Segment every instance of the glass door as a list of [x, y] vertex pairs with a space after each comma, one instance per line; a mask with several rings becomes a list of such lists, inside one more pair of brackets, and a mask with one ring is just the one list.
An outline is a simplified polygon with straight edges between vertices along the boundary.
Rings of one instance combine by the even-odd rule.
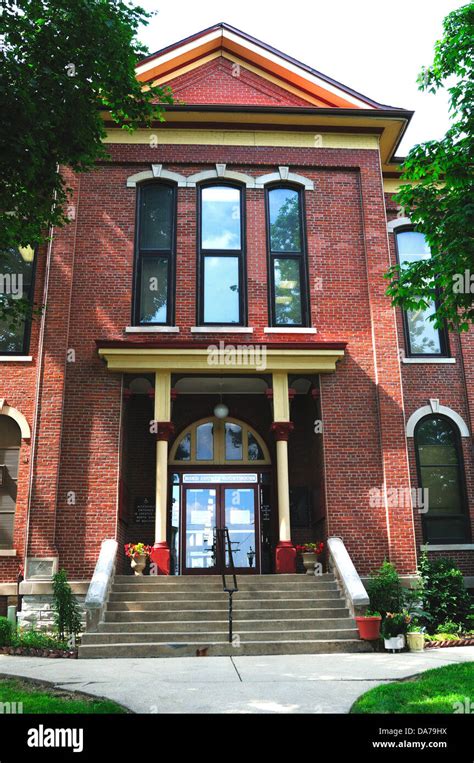
[[[256, 487], [231, 485], [233, 486], [223, 486], [221, 497], [223, 526], [228, 527], [235, 569], [240, 573], [245, 572], [255, 572], [259, 567], [259, 544], [257, 543], [258, 535], [256, 524], [257, 513], [256, 508]], [[226, 552], [226, 568], [229, 564], [228, 556]]]
[[[260, 546], [259, 541], [257, 485], [242, 484], [187, 484], [183, 486], [182, 560], [182, 574], [221, 574], [222, 564], [219, 554], [220, 549], [216, 545], [215, 529], [228, 527], [235, 569], [238, 574], [247, 573], [255, 573], [260, 571]], [[226, 550], [225, 567], [229, 566], [228, 554]]]
[[217, 519], [217, 490], [215, 486], [201, 486], [197, 487], [184, 486], [184, 517], [183, 569], [184, 574], [194, 573], [201, 574], [215, 571], [216, 561], [214, 550], [214, 531]]

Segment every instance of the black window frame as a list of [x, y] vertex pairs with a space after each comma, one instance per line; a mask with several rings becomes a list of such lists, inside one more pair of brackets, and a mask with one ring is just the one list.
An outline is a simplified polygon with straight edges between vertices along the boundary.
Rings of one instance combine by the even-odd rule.
[[[197, 284], [196, 325], [201, 327], [210, 326], [219, 326], [239, 327], [247, 325], [248, 310], [247, 297], [247, 270], [246, 221], [246, 188], [243, 184], [224, 179], [213, 179], [197, 184], [197, 213], [196, 217], [197, 231], [196, 239], [197, 249]], [[241, 248], [232, 250], [208, 249], [202, 249], [202, 189], [219, 186], [238, 189], [240, 196], [240, 224]], [[204, 289], [204, 282], [205, 270], [204, 265], [205, 257], [238, 257], [239, 267], [239, 322], [205, 322], [204, 317], [205, 298]]]
[[[136, 201], [135, 248], [132, 311], [132, 325], [137, 327], [158, 326], [173, 326], [175, 321], [176, 300], [175, 295], [176, 291], [177, 209], [177, 187], [175, 183], [161, 180], [150, 180], [140, 183], [137, 187]], [[171, 247], [167, 249], [140, 249], [140, 243], [141, 217], [140, 212], [142, 191], [152, 186], [170, 187], [173, 193], [171, 207], [172, 214], [171, 237]], [[166, 320], [162, 322], [145, 322], [140, 320], [142, 265], [143, 259], [153, 257], [168, 257], [167, 309]]]
[[[418, 486], [423, 489], [421, 466], [417, 438], [419, 428], [427, 419], [440, 418], [447, 422], [454, 435], [459, 474], [462, 511], [456, 514], [451, 513], [429, 516], [429, 511], [425, 514], [421, 514], [423, 541], [426, 544], [440, 545], [445, 544], [470, 543], [472, 539], [472, 533], [468, 505], [468, 500], [465, 469], [461, 435], [459, 428], [453, 420], [441, 413], [430, 413], [419, 420], [415, 426], [413, 439], [414, 443]], [[465, 530], [462, 536], [450, 538], [443, 538], [439, 537], [429, 538], [427, 522], [435, 523], [439, 520], [446, 521], [451, 519], [462, 520]], [[441, 464], [437, 466], [452, 466], [452, 464], [447, 465]]]
[[[289, 182], [276, 182], [265, 187], [265, 206], [267, 253], [268, 297], [268, 306], [269, 326], [275, 328], [311, 328], [311, 316], [309, 286], [305, 200], [304, 189], [299, 185]], [[301, 252], [273, 252], [271, 248], [270, 213], [270, 192], [279, 189], [289, 189], [298, 192], [301, 241]], [[294, 259], [299, 261], [302, 323], [282, 324], [276, 323], [274, 262], [275, 259]]]
[[[438, 331], [441, 353], [416, 353], [411, 350], [410, 333], [408, 319], [408, 310], [402, 309], [403, 318], [404, 338], [405, 351], [406, 357], [413, 358], [451, 358], [449, 342], [449, 334], [447, 329], [446, 322], [443, 322], [443, 327], [435, 330]], [[395, 238], [395, 248], [397, 263], [400, 266], [400, 260], [398, 242], [398, 235], [409, 232], [421, 233], [421, 231], [416, 231], [415, 227], [411, 225], [404, 225], [394, 230]], [[435, 291], [433, 292], [435, 308], [439, 306], [439, 292]]]
[[[30, 350], [31, 335], [33, 316], [31, 316], [23, 321], [24, 326], [22, 348], [19, 350], [11, 351], [0, 348], [0, 355], [16, 357], [27, 356]], [[26, 298], [31, 308], [34, 308], [34, 299], [36, 280], [36, 272], [38, 256], [38, 246], [33, 247], [33, 258], [30, 284], [28, 288], [24, 290], [23, 298]], [[0, 257], [0, 273], [2, 268], [1, 254]]]

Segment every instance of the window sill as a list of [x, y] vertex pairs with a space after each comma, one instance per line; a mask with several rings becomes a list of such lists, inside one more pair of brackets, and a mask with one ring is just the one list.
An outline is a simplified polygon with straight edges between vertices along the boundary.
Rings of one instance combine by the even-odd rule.
[[435, 544], [421, 545], [420, 548], [421, 551], [474, 551], [474, 544], [470, 543], [456, 543], [452, 544]]
[[229, 325], [227, 326], [195, 326], [191, 327], [191, 333], [214, 333], [231, 334], [236, 333], [249, 334], [253, 333], [254, 329], [250, 327], [236, 326]]
[[292, 334], [317, 334], [317, 328], [306, 327], [264, 327], [264, 333]]
[[125, 328], [125, 333], [179, 333], [180, 331], [179, 327], [173, 326], [133, 326]]
[[23, 356], [17, 355], [19, 356], [9, 355], [0, 355], [0, 362], [32, 362], [33, 358], [32, 356]]
[[17, 553], [16, 549], [0, 549], [0, 557], [16, 557]]
[[445, 358], [427, 357], [425, 358], [402, 358], [402, 363], [407, 364], [456, 364], [456, 358]]

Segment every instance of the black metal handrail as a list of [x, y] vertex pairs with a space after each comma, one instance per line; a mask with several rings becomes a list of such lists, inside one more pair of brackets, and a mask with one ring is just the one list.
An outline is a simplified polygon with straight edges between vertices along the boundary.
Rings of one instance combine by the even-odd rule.
[[[228, 527], [222, 528], [215, 528], [215, 537], [216, 551], [219, 550], [217, 557], [221, 568], [223, 591], [228, 594], [229, 598], [228, 614], [229, 630], [229, 636], [228, 641], [232, 644], [233, 636], [233, 594], [238, 592], [238, 588], [233, 557], [232, 545], [229, 532]], [[228, 555], [228, 564], [229, 572], [232, 577], [232, 587], [227, 586], [226, 563], [226, 550]]]

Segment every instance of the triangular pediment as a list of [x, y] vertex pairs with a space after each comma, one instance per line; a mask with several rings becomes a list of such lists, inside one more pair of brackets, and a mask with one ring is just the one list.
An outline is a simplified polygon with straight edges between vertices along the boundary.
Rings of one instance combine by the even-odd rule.
[[226, 24], [220, 23], [156, 52], [142, 61], [137, 67], [137, 77], [147, 87], [166, 85], [171, 88], [177, 101], [191, 105], [201, 104], [214, 105], [222, 104], [320, 108], [377, 109], [390, 108], [382, 105], [260, 41]]

